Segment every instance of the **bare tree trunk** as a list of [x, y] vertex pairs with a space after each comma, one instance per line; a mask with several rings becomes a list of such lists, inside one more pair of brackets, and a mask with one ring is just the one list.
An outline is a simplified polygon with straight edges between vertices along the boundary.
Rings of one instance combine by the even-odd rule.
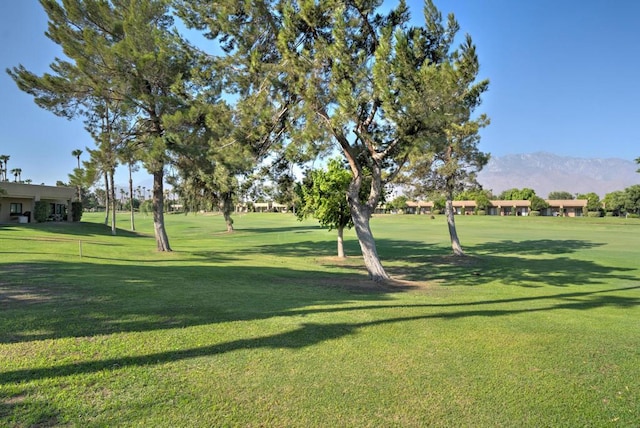
[[341, 258], [345, 258], [343, 239], [344, 227], [340, 225], [337, 229], [337, 249], [338, 257]]
[[130, 203], [130, 220], [131, 230], [135, 232], [134, 215], [134, 205], [133, 201], [134, 201], [133, 187], [132, 172], [132, 167], [130, 162], [128, 166], [129, 172], [129, 181]]
[[108, 177], [108, 173], [104, 171], [105, 191], [105, 222], [104, 220], [105, 226], [109, 224], [110, 202], [110, 189]]
[[355, 229], [357, 234], [365, 265], [369, 274], [370, 279], [376, 282], [382, 282], [390, 278], [384, 269], [379, 258], [374, 238], [370, 228], [369, 219], [368, 215], [363, 215], [360, 213], [354, 213], [352, 207], [352, 213]]
[[454, 255], [459, 256], [466, 256], [461, 246], [457, 233], [455, 223], [455, 214], [452, 201], [449, 197], [446, 202], [446, 213], [447, 223], [451, 241], [452, 248]]
[[370, 210], [359, 201], [357, 190], [353, 198], [353, 191], [350, 186], [349, 194], [349, 202], [353, 221], [356, 233], [358, 238], [364, 261], [370, 279], [376, 282], [382, 282], [390, 278], [384, 269], [379, 258], [374, 238], [370, 228]]
[[163, 184], [164, 172], [162, 166], [159, 169], [153, 173], [153, 216], [155, 237], [158, 251], [172, 251], [170, 247], [168, 237], [166, 233], [164, 221], [164, 209], [163, 211], [164, 201]]
[[109, 176], [110, 184], [112, 211], [111, 225], [111, 229], [112, 235], [116, 235], [116, 218], [117, 202], [115, 193], [114, 176], [114, 170], [108, 172]]
[[230, 233], [234, 231], [233, 222], [234, 224], [231, 214], [233, 211], [233, 205], [232, 196], [231, 192], [225, 192], [220, 196], [222, 196], [222, 200], [220, 205], [223, 215], [226, 224], [227, 232]]

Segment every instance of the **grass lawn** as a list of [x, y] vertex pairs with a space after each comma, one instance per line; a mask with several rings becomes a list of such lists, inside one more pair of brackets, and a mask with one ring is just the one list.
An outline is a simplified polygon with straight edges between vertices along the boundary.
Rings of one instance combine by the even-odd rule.
[[129, 233], [126, 214], [119, 214], [119, 234], [112, 237], [99, 214], [86, 214], [81, 224], [0, 225], [0, 427], [83, 426], [205, 427], [220, 426], [525, 427], [640, 426], [640, 220], [609, 218], [456, 217], [463, 248], [472, 256], [462, 259], [451, 258], [445, 219], [411, 215], [373, 217], [372, 226], [384, 267], [401, 282], [392, 287], [374, 287], [366, 278], [353, 230], [345, 234], [347, 261], [335, 260], [335, 234], [319, 228], [312, 220], [300, 223], [287, 214], [251, 214], [236, 217], [236, 233], [226, 234], [221, 216], [169, 215], [166, 222], [173, 253], [156, 253], [150, 217], [137, 216], [138, 233]]

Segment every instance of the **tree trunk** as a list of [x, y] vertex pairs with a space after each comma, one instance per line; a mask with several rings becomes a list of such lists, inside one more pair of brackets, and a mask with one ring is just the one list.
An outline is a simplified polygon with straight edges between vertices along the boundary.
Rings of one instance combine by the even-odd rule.
[[[358, 200], [356, 192], [356, 199], [350, 195], [349, 200], [352, 217], [356, 233], [358, 238], [364, 261], [370, 279], [376, 282], [382, 282], [390, 278], [384, 269], [379, 258], [374, 238], [370, 228], [370, 213], [368, 208]], [[350, 188], [350, 194], [352, 193]]]
[[345, 258], [344, 248], [343, 241], [343, 237], [344, 227], [340, 225], [337, 229], [337, 248], [338, 258]]
[[461, 246], [457, 233], [455, 223], [455, 215], [452, 200], [448, 198], [446, 202], [446, 213], [447, 223], [451, 241], [452, 248], [454, 255], [459, 256], [464, 256], [465, 254]]
[[114, 176], [114, 172], [113, 170], [108, 173], [109, 174], [110, 186], [112, 210], [111, 221], [111, 229], [112, 235], [116, 235], [116, 212], [117, 206], [116, 208], [117, 202], [115, 193]]
[[164, 172], [161, 166], [161, 168], [153, 173], [153, 216], [155, 237], [158, 251], [172, 251], [170, 247], [168, 237], [166, 233], [164, 222], [164, 209], [163, 211], [164, 201], [163, 184]]
[[227, 232], [230, 233], [234, 231], [233, 222], [231, 215], [233, 211], [232, 195], [231, 192], [226, 192], [222, 194], [221, 208], [226, 224]]
[[105, 191], [105, 219], [104, 224], [107, 225], [109, 224], [110, 202], [110, 189], [108, 177], [108, 173], [104, 171]]
[[129, 180], [130, 202], [130, 220], [131, 230], [135, 232], [134, 215], [134, 202], [133, 204], [134, 199], [133, 190], [132, 169], [131, 165], [130, 163], [128, 167], [129, 169]]

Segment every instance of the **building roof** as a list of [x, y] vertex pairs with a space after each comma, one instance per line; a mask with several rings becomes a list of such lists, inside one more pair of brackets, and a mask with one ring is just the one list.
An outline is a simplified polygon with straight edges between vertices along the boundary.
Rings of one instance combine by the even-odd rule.
[[0, 188], [4, 190], [7, 194], [0, 194], [0, 198], [25, 198], [39, 200], [45, 199], [50, 200], [65, 200], [72, 199], [76, 192], [75, 188], [63, 186], [51, 186], [27, 184], [23, 183], [10, 182], [0, 182]]
[[411, 208], [418, 207], [433, 207], [434, 203], [431, 201], [406, 201], [406, 206]]
[[546, 201], [550, 206], [554, 206], [559, 207], [559, 206], [566, 207], [586, 207], [588, 200], [586, 199], [576, 199], [574, 200], [546, 200]]

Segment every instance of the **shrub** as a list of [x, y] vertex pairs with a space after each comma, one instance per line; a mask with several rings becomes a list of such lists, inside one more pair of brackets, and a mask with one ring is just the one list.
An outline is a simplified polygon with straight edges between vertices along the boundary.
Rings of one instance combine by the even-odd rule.
[[605, 214], [606, 217], [613, 217], [614, 215], [614, 213], [610, 211], [607, 211]]
[[532, 216], [539, 216], [541, 215], [540, 211], [534, 210], [532, 211], [530, 211], [529, 215]]
[[83, 209], [82, 202], [77, 201], [73, 202], [72, 201], [71, 209], [72, 221], [74, 222], [78, 222], [82, 219]]
[[627, 218], [631, 218], [636, 219], [640, 218], [640, 214], [629, 213], [628, 215], [627, 213]]
[[478, 215], [486, 215], [486, 211], [484, 210], [479, 210], [475, 213]]
[[47, 221], [49, 213], [49, 204], [42, 201], [36, 201], [33, 214], [33, 219], [37, 222], [43, 222]]
[[587, 214], [588, 217], [601, 217], [601, 212], [599, 211], [588, 211]]
[[438, 215], [442, 214], [441, 210], [437, 209], [435, 209], [434, 211], [433, 209], [433, 213], [434, 215]]

